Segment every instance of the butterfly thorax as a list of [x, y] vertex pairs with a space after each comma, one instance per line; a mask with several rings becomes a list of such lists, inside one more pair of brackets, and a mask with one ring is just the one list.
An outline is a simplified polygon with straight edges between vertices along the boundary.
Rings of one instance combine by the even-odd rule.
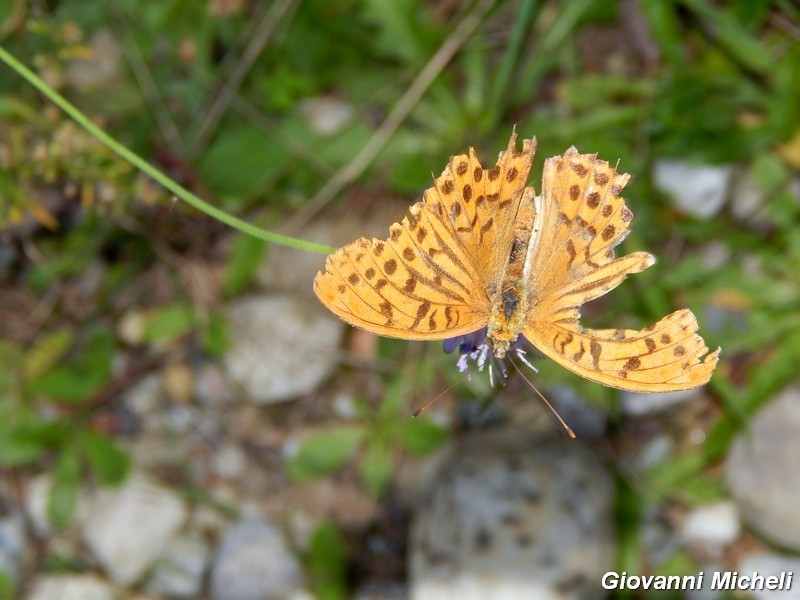
[[526, 286], [525, 267], [535, 219], [533, 188], [527, 188], [521, 200], [515, 220], [512, 240], [507, 262], [498, 286], [491, 300], [491, 314], [488, 325], [487, 337], [494, 355], [499, 358], [503, 358], [510, 347], [516, 340], [523, 328], [529, 311], [529, 295]]

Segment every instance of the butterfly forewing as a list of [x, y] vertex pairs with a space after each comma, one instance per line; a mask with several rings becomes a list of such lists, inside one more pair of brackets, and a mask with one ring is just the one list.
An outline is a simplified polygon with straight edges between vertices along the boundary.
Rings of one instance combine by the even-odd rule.
[[487, 297], [491, 298], [503, 273], [503, 269], [508, 259], [514, 232], [514, 224], [529, 175], [536, 148], [535, 138], [522, 141], [522, 151], [516, 148], [517, 135], [513, 132], [506, 150], [502, 152], [495, 166], [484, 170], [471, 147], [469, 155], [454, 156], [440, 177], [436, 179], [435, 186], [425, 192], [424, 201], [430, 205], [443, 204], [445, 215], [454, 227], [456, 236], [472, 259], [483, 283]]

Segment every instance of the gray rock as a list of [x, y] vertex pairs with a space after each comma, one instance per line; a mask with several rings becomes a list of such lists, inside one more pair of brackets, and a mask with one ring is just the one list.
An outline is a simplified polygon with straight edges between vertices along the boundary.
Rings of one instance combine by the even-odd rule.
[[6, 573], [14, 583], [19, 583], [21, 567], [27, 545], [27, 540], [23, 515], [16, 511], [0, 518], [0, 572]]
[[799, 597], [798, 590], [800, 586], [797, 580], [800, 575], [800, 559], [796, 557], [791, 557], [774, 553], [765, 552], [754, 554], [747, 554], [743, 556], [738, 566], [738, 571], [741, 575], [750, 576], [755, 572], [766, 577], [771, 576], [779, 576], [783, 573], [793, 573], [791, 589], [785, 590], [750, 590], [750, 596], [756, 600], [795, 600]]
[[204, 574], [210, 558], [210, 552], [205, 542], [198, 537], [178, 537], [171, 541], [160, 558], [148, 583], [147, 588], [149, 592], [172, 598], [198, 598], [201, 594]]
[[700, 165], [674, 160], [660, 160], [654, 164], [654, 184], [669, 195], [675, 207], [682, 212], [706, 221], [718, 214], [723, 207], [733, 170], [731, 166], [718, 166]]
[[99, 490], [89, 502], [86, 519], [83, 525], [84, 538], [92, 553], [115, 583], [129, 585], [139, 580], [160, 555], [187, 517], [187, 510], [182, 500], [172, 491], [147, 481], [143, 477], [135, 475], [121, 488]]
[[194, 394], [199, 404], [206, 407], [222, 407], [230, 405], [236, 400], [236, 393], [234, 388], [220, 367], [216, 363], [206, 362], [197, 371], [194, 380]]
[[800, 470], [797, 466], [797, 458], [800, 454], [800, 438], [797, 434], [800, 429], [800, 387], [794, 386], [785, 390], [760, 410], [734, 442], [726, 460], [725, 473], [727, 484], [744, 520], [757, 531], [771, 540], [794, 550], [800, 550], [800, 512], [797, 507], [800, 496]]
[[232, 379], [243, 387], [251, 399], [258, 404], [281, 402], [312, 391], [329, 375], [337, 361], [337, 352], [344, 327], [343, 323], [317, 306], [286, 296], [259, 296], [240, 299], [229, 305], [226, 311], [231, 342], [224, 359]]
[[288, 548], [283, 537], [277, 528], [269, 522], [260, 518], [249, 518], [239, 522], [225, 534], [217, 551], [211, 571], [211, 595], [214, 600], [274, 600], [282, 599], [301, 593], [301, 572], [299, 564]]
[[613, 565], [615, 549], [612, 517], [613, 481], [596, 456], [577, 441], [555, 440], [549, 435], [532, 435], [524, 430], [503, 430], [472, 435], [444, 450], [445, 456], [432, 459], [440, 467], [433, 471], [427, 494], [418, 500], [412, 527], [410, 555], [410, 597], [422, 599], [533, 598], [541, 599], [593, 598], [601, 596], [600, 579]]
[[225, 443], [216, 448], [214, 453], [212, 462], [214, 472], [219, 476], [226, 479], [236, 479], [242, 477], [247, 466], [248, 460], [246, 454], [239, 445], [232, 443]]
[[112, 588], [108, 583], [93, 575], [51, 575], [39, 577], [34, 581], [26, 598], [28, 600], [113, 600], [114, 596]]
[[644, 393], [624, 391], [621, 396], [621, 404], [623, 413], [629, 416], [650, 416], [664, 412], [672, 408], [685, 402], [697, 399], [701, 395], [701, 390], [697, 389], [658, 393]]
[[[395, 202], [387, 198], [386, 202], [382, 202], [364, 211], [349, 211], [315, 220], [303, 227], [303, 237], [316, 243], [328, 245], [335, 248], [351, 242], [360, 237], [377, 237], [384, 240], [388, 235], [388, 229], [391, 224], [401, 219], [408, 206], [407, 201]], [[319, 254], [308, 252], [298, 252], [294, 249], [282, 246], [271, 246], [256, 275], [256, 283], [263, 289], [270, 292], [286, 292], [297, 298], [310, 299], [313, 303], [318, 304], [311, 284], [317, 272], [324, 268], [325, 257]]]

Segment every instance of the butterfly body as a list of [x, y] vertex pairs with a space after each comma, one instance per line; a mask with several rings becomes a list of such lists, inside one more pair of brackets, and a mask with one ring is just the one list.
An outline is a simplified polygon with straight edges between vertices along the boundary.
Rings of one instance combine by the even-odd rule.
[[530, 246], [534, 240], [532, 236], [535, 220], [535, 205], [536, 200], [532, 186], [522, 192], [523, 196], [519, 201], [519, 207], [514, 221], [513, 234], [507, 261], [495, 293], [491, 301], [491, 312], [488, 322], [487, 339], [492, 353], [498, 358], [503, 358], [523, 329], [531, 301], [535, 296], [526, 284], [525, 272]]
[[519, 151], [515, 132], [493, 168], [483, 169], [475, 154], [453, 156], [444, 171], [402, 221], [391, 226], [387, 240], [361, 238], [330, 255], [313, 285], [321, 303], [349, 324], [389, 337], [426, 340], [454, 338], [488, 327], [487, 342], [493, 354], [502, 359], [520, 334], [550, 358], [581, 376], [606, 385], [635, 391], [669, 391], [691, 388], [707, 382], [717, 362], [719, 350], [708, 354], [693, 314], [684, 308], [641, 330], [614, 329], [602, 330], [584, 329], [579, 322], [581, 305], [616, 288], [628, 275], [651, 267], [655, 259], [647, 252], [637, 252], [615, 259], [614, 248], [627, 234], [632, 215], [620, 194], [629, 178], [592, 154], [579, 154], [575, 147], [545, 162], [540, 196], [527, 184], [536, 146], [535, 139], [525, 139]]

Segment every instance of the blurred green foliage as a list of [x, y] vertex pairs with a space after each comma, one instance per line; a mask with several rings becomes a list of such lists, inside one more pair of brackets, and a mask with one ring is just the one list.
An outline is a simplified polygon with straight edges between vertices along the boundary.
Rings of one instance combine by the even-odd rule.
[[[642, 474], [652, 498], [643, 499], [619, 484], [620, 563], [631, 572], [642, 545], [636, 525], [646, 502], [703, 502], [725, 493], [714, 467], [749, 417], [778, 390], [795, 380], [800, 354], [800, 208], [796, 190], [800, 165], [800, 6], [789, 0], [644, 0], [635, 4], [607, 0], [545, 1], [494, 2], [476, 30], [424, 94], [344, 194], [417, 196], [450, 155], [474, 145], [486, 161], [504, 145], [510, 130], [539, 136], [539, 157], [560, 153], [571, 144], [615, 162], [634, 176], [625, 194], [637, 217], [627, 248], [653, 250], [661, 262], [585, 313], [596, 324], [651, 322], [680, 305], [696, 309], [709, 346], [725, 349], [709, 389], [718, 401], [705, 441]], [[363, 0], [256, 3], [64, 0], [44, 3], [5, 3], [0, 11], [0, 42], [132, 149], [227, 210], [272, 222], [297, 212], [364, 147], [475, 4], [412, 0]], [[38, 297], [59, 298], [37, 332], [0, 339], [0, 465], [6, 468], [46, 468], [54, 477], [49, 515], [59, 524], [69, 520], [78, 486], [86, 473], [105, 483], [122, 479], [128, 461], [111, 436], [93, 424], [93, 397], [110, 383], [112, 357], [124, 344], [115, 328], [115, 291], [167, 257], [199, 254], [207, 239], [175, 231], [196, 214], [179, 206], [56, 112], [3, 66], [0, 81], [0, 231], [11, 246], [36, 250], [33, 258], [19, 257], [0, 277]], [[438, 446], [447, 434], [422, 418], [398, 434], [410, 394], [405, 368], [386, 376], [386, 393], [377, 404], [359, 397], [356, 422], [306, 438], [286, 468], [299, 481], [355, 463], [366, 488], [379, 494], [392, 478], [397, 451], [425, 453]], [[665, 157], [706, 164], [734, 164], [752, 180], [765, 202], [744, 219], [727, 212], [702, 222], [682, 215], [651, 185], [652, 162]], [[189, 339], [210, 356], [225, 348], [225, 327], [213, 311], [194, 306], [178, 282], [174, 298], [147, 308], [142, 344], [151, 350]], [[221, 295], [231, 297], [248, 289], [265, 249], [262, 243], [239, 236], [228, 254]], [[85, 319], [69, 312], [58, 295], [101, 261], [106, 273]], [[333, 599], [342, 591], [337, 552], [326, 558], [324, 540], [336, 533], [322, 530], [310, 558]], [[568, 382], [593, 401], [614, 402], [618, 393], [584, 381], [544, 361], [539, 379], [545, 384]], [[329, 127], [315, 121], [315, 101], [344, 108], [340, 121]], [[437, 370], [457, 376], [449, 358], [429, 359], [425, 381]], [[713, 240], [727, 258], [711, 266], [703, 252]], [[474, 395], [490, 393], [473, 380]], [[681, 568], [683, 556], [664, 569]]]

